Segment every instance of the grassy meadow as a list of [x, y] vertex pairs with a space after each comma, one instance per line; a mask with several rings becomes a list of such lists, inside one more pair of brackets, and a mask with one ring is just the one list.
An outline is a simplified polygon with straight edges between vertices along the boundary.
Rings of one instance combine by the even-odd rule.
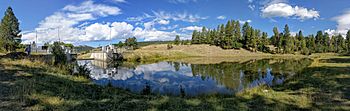
[[309, 57], [304, 55], [298, 54], [274, 54], [259, 52], [252, 52], [245, 49], [235, 50], [234, 49], [226, 50], [216, 46], [206, 45], [173, 45], [173, 48], [169, 49], [167, 48], [167, 44], [152, 44], [154, 45], [150, 45], [139, 48], [140, 49], [125, 51], [123, 54], [125, 60], [128, 61], [152, 62], [156, 61], [167, 60], [171, 59], [169, 60], [192, 58], [205, 58], [220, 59], [224, 58], [226, 62], [229, 59], [243, 58], [242, 57], [251, 59], [260, 58], [287, 58], [291, 57], [296, 58], [302, 58]]
[[82, 77], [74, 76], [67, 74], [59, 68], [51, 66], [41, 61], [24, 59], [14, 60], [6, 58], [0, 58], [0, 110], [72, 110], [148, 110], [152, 111], [163, 110], [177, 110], [181, 111], [186, 110], [350, 110], [350, 57], [340, 56], [335, 56], [331, 54], [320, 54], [311, 56], [315, 61], [308, 67], [287, 80], [283, 85], [271, 87], [266, 86], [262, 86], [244, 91], [233, 95], [209, 95], [193, 97], [179, 97], [155, 95], [154, 94], [146, 95], [135, 94], [121, 89], [94, 85], [89, 79]]

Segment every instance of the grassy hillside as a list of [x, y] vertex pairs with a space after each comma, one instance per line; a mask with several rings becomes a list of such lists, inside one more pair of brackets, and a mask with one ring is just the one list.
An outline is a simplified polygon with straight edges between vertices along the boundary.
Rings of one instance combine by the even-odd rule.
[[246, 58], [252, 57], [256, 58], [277, 57], [291, 57], [289, 56], [298, 57], [307, 57], [303, 55], [283, 54], [285, 55], [277, 54], [271, 54], [259, 52], [252, 52], [244, 49], [236, 50], [232, 49], [228, 50], [225, 50], [221, 48], [216, 46], [204, 45], [178, 45], [180, 46], [173, 45], [173, 49], [168, 49], [166, 44], [159, 44], [157, 45], [151, 45], [145, 46], [133, 51], [128, 51], [124, 53], [124, 58], [129, 61], [136, 61], [134, 60], [143, 61], [151, 61], [169, 59], [179, 59], [192, 57], [211, 58], [230, 58], [235, 57], [235, 58], [239, 57]]

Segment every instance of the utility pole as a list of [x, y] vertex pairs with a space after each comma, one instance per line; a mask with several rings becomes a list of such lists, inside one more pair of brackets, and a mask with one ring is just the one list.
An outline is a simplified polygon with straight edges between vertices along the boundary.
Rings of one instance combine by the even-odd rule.
[[111, 43], [112, 39], [111, 33], [112, 31], [112, 27], [110, 27], [110, 35], [109, 33], [110, 37], [110, 44], [112, 44], [112, 41]]
[[58, 34], [57, 32], [59, 40], [60, 43], [61, 41], [59, 33], [59, 26], [57, 29]]

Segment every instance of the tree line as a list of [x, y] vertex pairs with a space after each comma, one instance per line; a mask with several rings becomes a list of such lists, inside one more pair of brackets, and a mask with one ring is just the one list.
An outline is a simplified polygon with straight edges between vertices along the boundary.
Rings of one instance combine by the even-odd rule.
[[247, 22], [241, 26], [240, 21], [231, 20], [224, 24], [218, 25], [216, 29], [210, 29], [203, 27], [201, 31], [193, 30], [191, 44], [208, 44], [218, 46], [224, 49], [238, 49], [242, 48], [247, 49], [253, 51], [258, 51], [270, 53], [281, 53], [285, 54], [298, 53], [304, 54], [306, 55], [312, 53], [323, 53], [330, 52], [341, 53], [345, 53], [350, 52], [350, 31], [348, 31], [345, 38], [341, 34], [331, 36], [327, 33], [323, 33], [322, 31], [318, 31], [316, 35], [310, 34], [312, 35], [304, 36], [302, 31], [300, 30], [295, 36], [291, 34], [290, 30], [288, 25], [286, 24], [282, 32], [279, 31], [277, 27], [273, 27], [273, 34], [269, 39], [267, 33], [260, 30], [254, 28]]

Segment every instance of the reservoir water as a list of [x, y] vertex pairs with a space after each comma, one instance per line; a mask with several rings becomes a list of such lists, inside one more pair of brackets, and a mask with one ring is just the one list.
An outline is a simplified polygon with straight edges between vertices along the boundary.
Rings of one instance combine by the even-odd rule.
[[123, 65], [116, 67], [105, 62], [94, 60], [86, 60], [78, 61], [79, 65], [87, 64], [87, 66], [91, 71], [90, 78], [95, 84], [103, 86], [111, 86], [127, 90], [136, 93], [148, 93], [164, 95], [172, 95], [176, 96], [181, 95], [192, 96], [214, 94], [231, 94], [262, 85], [271, 86], [281, 84], [286, 80], [293, 77], [293, 76], [304, 68], [311, 64], [311, 59], [264, 59], [262, 60], [253, 60], [242, 62], [226, 62], [215, 64], [192, 64], [184, 62], [172, 62], [166, 61], [147, 64], [131, 65]]

